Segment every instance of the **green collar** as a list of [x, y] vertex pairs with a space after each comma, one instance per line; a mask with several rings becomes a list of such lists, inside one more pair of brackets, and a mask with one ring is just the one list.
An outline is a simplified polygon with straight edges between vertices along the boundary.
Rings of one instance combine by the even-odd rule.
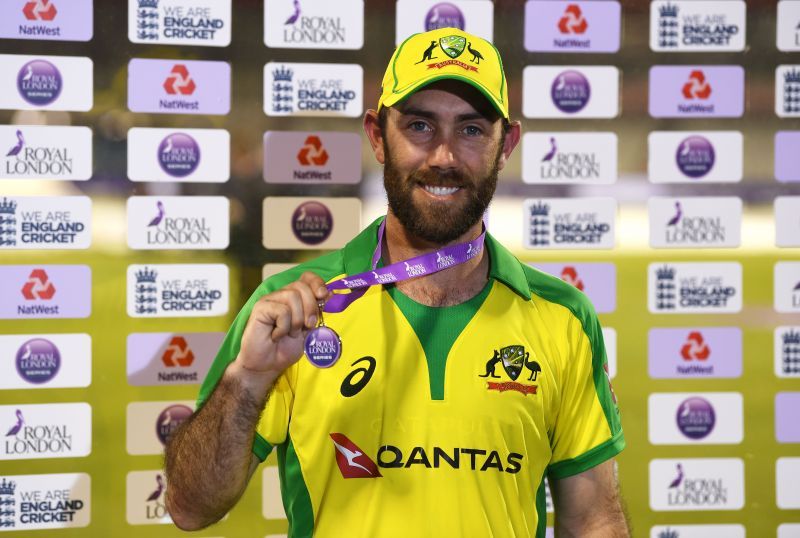
[[[528, 282], [520, 261], [515, 256], [488, 233], [486, 233], [485, 246], [490, 258], [490, 278], [500, 281], [526, 300], [530, 300], [530, 290]], [[377, 230], [385, 217], [380, 217], [374, 221], [363, 231], [346, 245], [343, 250], [345, 272], [350, 275], [370, 270], [372, 256], [377, 244]]]

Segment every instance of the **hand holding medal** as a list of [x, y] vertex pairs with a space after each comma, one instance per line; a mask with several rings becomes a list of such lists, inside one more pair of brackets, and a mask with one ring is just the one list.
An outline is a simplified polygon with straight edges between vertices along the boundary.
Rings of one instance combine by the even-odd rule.
[[[444, 247], [438, 251], [418, 256], [380, 268], [377, 267], [381, 257], [381, 248], [385, 231], [385, 219], [378, 230], [378, 240], [372, 259], [372, 270], [339, 279], [329, 283], [326, 287], [332, 293], [328, 300], [319, 302], [318, 326], [308, 332], [304, 344], [305, 355], [312, 364], [320, 368], [330, 367], [338, 360], [342, 353], [342, 341], [338, 334], [324, 323], [323, 312], [338, 313], [346, 309], [349, 305], [362, 296], [370, 286], [397, 282], [431, 274], [465, 263], [479, 254], [482, 250], [485, 237], [485, 229], [478, 238], [471, 241]], [[349, 290], [349, 293], [335, 293], [343, 290]]]

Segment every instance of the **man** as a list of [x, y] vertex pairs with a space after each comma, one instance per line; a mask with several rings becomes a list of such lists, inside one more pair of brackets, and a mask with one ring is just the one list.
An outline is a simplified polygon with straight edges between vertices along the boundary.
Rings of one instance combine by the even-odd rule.
[[[276, 447], [290, 536], [545, 536], [545, 475], [550, 477], [557, 514], [556, 529], [561, 536], [602, 537], [628, 536], [617, 494], [612, 458], [625, 447], [618, 412], [608, 380], [602, 332], [590, 303], [576, 288], [524, 265], [488, 235], [482, 237], [482, 217], [495, 190], [497, 176], [520, 139], [520, 123], [509, 121], [506, 83], [499, 53], [484, 39], [450, 28], [414, 35], [397, 48], [386, 71], [378, 111], [368, 110], [363, 123], [377, 160], [383, 165], [390, 210], [342, 249], [266, 280], [254, 293], [234, 323], [201, 390], [199, 411], [171, 440], [166, 455], [168, 481], [167, 506], [176, 524], [183, 529], [199, 529], [221, 519], [239, 499], [258, 464]], [[314, 329], [322, 323], [340, 336], [341, 358], [333, 364], [339, 339]], [[418, 63], [432, 43], [437, 43], [440, 59]], [[464, 53], [468, 45], [482, 56], [480, 66]], [[316, 356], [325, 337], [327, 357]], [[350, 295], [330, 292], [338, 287], [351, 289]]]

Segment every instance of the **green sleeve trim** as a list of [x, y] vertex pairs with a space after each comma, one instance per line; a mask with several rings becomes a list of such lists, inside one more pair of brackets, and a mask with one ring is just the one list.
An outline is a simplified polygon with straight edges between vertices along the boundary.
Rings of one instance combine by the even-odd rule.
[[619, 410], [612, 394], [610, 381], [606, 372], [607, 362], [602, 332], [594, 307], [586, 295], [573, 286], [553, 276], [523, 265], [524, 269], [528, 276], [529, 285], [531, 290], [542, 298], [567, 308], [580, 323], [583, 332], [589, 340], [592, 354], [592, 372], [596, 395], [604, 413], [610, 431], [615, 437], [622, 429]]
[[271, 452], [273, 448], [273, 446], [263, 438], [260, 434], [256, 432], [254, 437], [252, 451], [260, 460], [262, 462], [264, 462]]
[[537, 524], [535, 538], [546, 538], [547, 518], [546, 492], [544, 476], [540, 480], [539, 488], [537, 489], [536, 500]]
[[312, 538], [314, 529], [314, 514], [309, 492], [303, 477], [301, 466], [292, 442], [291, 437], [287, 437], [287, 442], [278, 445], [278, 465], [283, 503], [288, 522], [288, 538]]
[[548, 476], [553, 479], [560, 479], [576, 475], [594, 467], [608, 460], [618, 454], [624, 449], [626, 445], [623, 433], [620, 429], [615, 436], [585, 453], [575, 458], [555, 463], [548, 467]]

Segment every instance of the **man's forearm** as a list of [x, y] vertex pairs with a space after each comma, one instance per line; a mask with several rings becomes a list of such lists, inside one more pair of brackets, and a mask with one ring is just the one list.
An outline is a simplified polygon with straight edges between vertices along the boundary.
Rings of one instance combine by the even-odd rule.
[[228, 368], [210, 397], [197, 413], [174, 434], [165, 451], [165, 463], [167, 478], [166, 506], [176, 525], [186, 531], [202, 528], [218, 520], [225, 515], [242, 494], [249, 478], [254, 430], [266, 400], [266, 396], [274, 381], [273, 377], [253, 375], [234, 362]]
[[581, 520], [559, 521], [557, 513], [555, 519], [555, 537], [560, 538], [626, 538], [630, 536], [629, 526], [624, 512], [618, 502], [616, 508], [597, 513], [593, 517]]

